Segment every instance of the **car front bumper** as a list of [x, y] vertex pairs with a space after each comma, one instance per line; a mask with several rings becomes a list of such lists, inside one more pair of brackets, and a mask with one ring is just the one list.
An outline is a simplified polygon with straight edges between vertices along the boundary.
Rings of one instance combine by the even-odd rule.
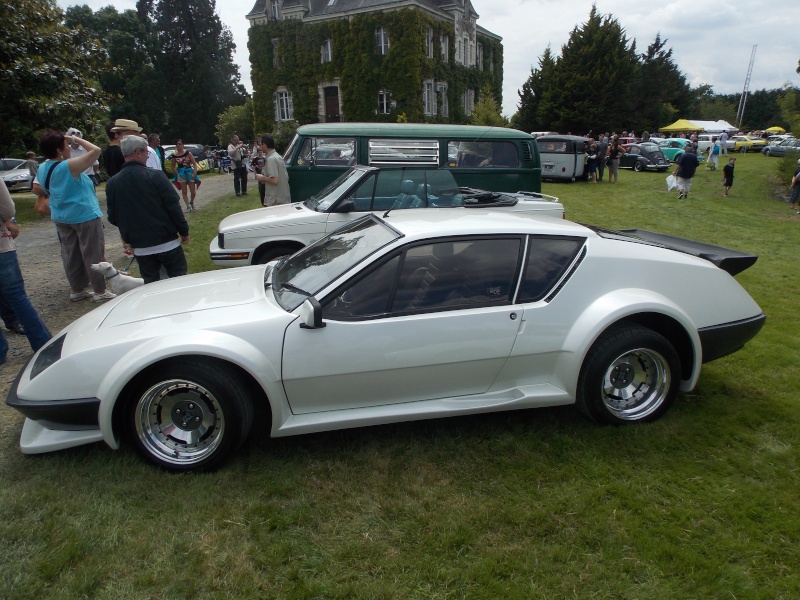
[[209, 253], [212, 263], [218, 266], [225, 267], [233, 267], [250, 266], [251, 262], [252, 250], [240, 249], [223, 249], [219, 247], [218, 238], [214, 237], [209, 246]]
[[24, 454], [35, 454], [55, 451], [103, 440], [99, 426], [98, 413], [100, 402], [99, 398], [90, 398], [44, 401], [31, 401], [18, 398], [17, 391], [19, 382], [26, 368], [22, 368], [11, 387], [6, 400], [7, 405], [23, 414], [26, 418], [20, 439], [20, 448]]

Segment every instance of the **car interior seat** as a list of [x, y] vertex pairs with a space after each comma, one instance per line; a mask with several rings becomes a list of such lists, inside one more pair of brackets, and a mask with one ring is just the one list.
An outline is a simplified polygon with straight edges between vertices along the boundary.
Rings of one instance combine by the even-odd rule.
[[415, 201], [419, 202], [419, 198], [414, 194], [415, 188], [413, 180], [402, 180], [400, 187], [400, 191], [393, 205], [392, 209], [400, 209], [411, 208]]

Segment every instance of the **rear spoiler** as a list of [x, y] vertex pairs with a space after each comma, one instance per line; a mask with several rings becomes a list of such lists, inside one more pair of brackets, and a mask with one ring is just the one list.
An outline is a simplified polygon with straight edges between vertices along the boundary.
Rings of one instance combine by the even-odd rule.
[[650, 242], [663, 246], [676, 251], [692, 255], [709, 261], [733, 276], [747, 269], [755, 263], [758, 256], [736, 250], [679, 237], [638, 229], [624, 229], [619, 232]]

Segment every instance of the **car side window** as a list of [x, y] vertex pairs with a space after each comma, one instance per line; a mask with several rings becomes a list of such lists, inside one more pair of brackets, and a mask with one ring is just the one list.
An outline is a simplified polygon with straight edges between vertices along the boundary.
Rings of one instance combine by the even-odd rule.
[[530, 236], [528, 254], [519, 295], [519, 302], [535, 302], [541, 300], [561, 278], [563, 274], [583, 245], [585, 240], [581, 238], [561, 237], [548, 237]]
[[512, 296], [521, 243], [519, 238], [494, 239], [479, 238], [470, 240], [446, 241], [412, 247], [406, 253], [392, 307], [392, 312], [404, 312], [459, 309], [508, 303]]
[[400, 261], [400, 256], [396, 256], [362, 277], [323, 305], [323, 312], [326, 318], [346, 320], [356, 318], [368, 318], [387, 314], [394, 283], [397, 277], [398, 266]]
[[326, 318], [345, 320], [366, 319], [418, 312], [463, 309], [506, 304], [511, 301], [517, 276], [521, 242], [519, 238], [480, 238], [469, 240], [455, 240], [412, 246], [403, 254], [392, 258], [355, 281], [323, 304], [323, 313]]

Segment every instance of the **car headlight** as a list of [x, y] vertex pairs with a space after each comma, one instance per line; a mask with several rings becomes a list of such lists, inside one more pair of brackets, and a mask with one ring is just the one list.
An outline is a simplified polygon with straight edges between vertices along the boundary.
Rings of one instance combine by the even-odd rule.
[[62, 349], [66, 334], [64, 334], [45, 347], [39, 354], [33, 364], [30, 377], [32, 379], [57, 362], [61, 357]]
[[28, 179], [29, 178], [29, 174], [25, 173], [21, 173], [10, 178], [11, 181], [23, 181]]

